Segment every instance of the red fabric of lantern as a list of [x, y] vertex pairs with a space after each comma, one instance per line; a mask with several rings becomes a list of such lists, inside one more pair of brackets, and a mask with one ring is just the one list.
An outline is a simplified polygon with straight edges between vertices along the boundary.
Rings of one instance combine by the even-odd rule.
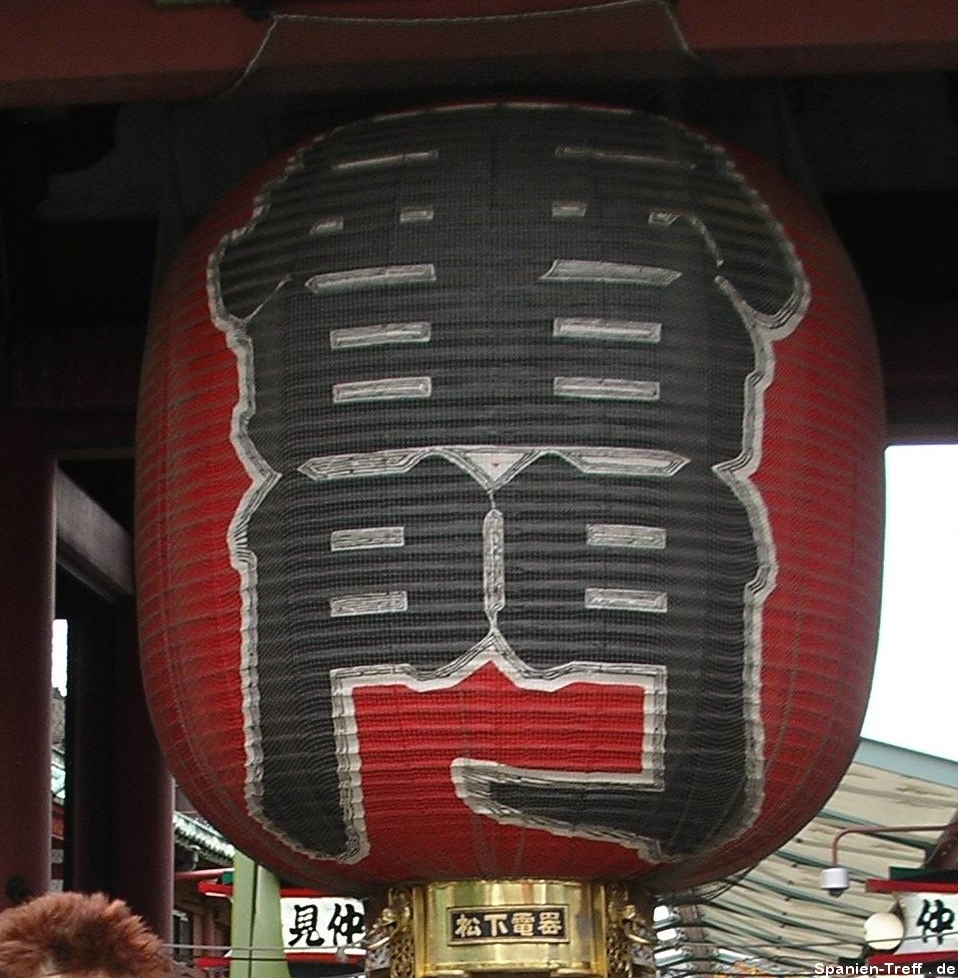
[[221, 204], [183, 248], [156, 310], [144, 373], [138, 453], [138, 556], [144, 676], [156, 725], [177, 778], [198, 808], [242, 849], [283, 875], [345, 894], [399, 881], [480, 877], [641, 878], [661, 890], [681, 889], [740, 869], [772, 850], [812, 816], [836, 784], [856, 746], [875, 647], [881, 541], [883, 422], [876, 353], [860, 291], [839, 244], [820, 218], [764, 165], [662, 119], [626, 110], [506, 102], [379, 117], [328, 133], [258, 174]]

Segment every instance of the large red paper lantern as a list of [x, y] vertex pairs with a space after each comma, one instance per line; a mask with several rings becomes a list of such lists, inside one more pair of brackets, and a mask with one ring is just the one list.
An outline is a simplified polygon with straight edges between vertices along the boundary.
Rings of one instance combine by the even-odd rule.
[[139, 430], [138, 561], [144, 677], [157, 730], [178, 780], [199, 809], [243, 850], [287, 877], [347, 894], [405, 881], [507, 878], [639, 879], [662, 892], [688, 887], [747, 866], [781, 843], [821, 807], [856, 746], [875, 647], [881, 540], [882, 407], [876, 353], [859, 289], [840, 246], [821, 218], [764, 165], [669, 121], [626, 110], [518, 103], [457, 106], [375, 118], [332, 131], [273, 164], [223, 202], [184, 246], [156, 309], [145, 368]]

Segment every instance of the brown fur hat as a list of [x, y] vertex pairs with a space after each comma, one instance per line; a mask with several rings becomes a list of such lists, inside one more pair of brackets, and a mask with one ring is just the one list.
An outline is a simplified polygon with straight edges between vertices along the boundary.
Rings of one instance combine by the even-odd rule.
[[63, 975], [72, 978], [169, 978], [174, 974], [171, 962], [157, 936], [120, 900], [111, 901], [102, 894], [87, 895], [69, 892], [47, 894], [0, 913], [0, 978], [41, 978], [48, 975]]

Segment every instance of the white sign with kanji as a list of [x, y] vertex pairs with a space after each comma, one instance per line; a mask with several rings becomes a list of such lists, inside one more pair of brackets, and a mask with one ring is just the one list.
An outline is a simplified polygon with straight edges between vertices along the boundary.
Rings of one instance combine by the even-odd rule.
[[919, 892], [901, 894], [899, 901], [904, 921], [905, 935], [896, 953], [921, 953], [958, 950], [958, 892]]
[[282, 896], [281, 901], [281, 913], [284, 947], [287, 954], [306, 953], [327, 953], [334, 954], [348, 950], [350, 954], [358, 953], [365, 932], [364, 911], [361, 901], [338, 897], [312, 896]]

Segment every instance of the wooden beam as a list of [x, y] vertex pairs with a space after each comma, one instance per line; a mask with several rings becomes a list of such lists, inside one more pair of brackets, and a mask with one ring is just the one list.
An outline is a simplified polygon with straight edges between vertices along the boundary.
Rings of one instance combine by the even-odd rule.
[[951, 70], [958, 66], [958, 4], [929, 0], [911, 0], [906, 7], [898, 0], [764, 0], [678, 0], [677, 17], [687, 44], [720, 74], [736, 76], [763, 75], [775, 76], [921, 70]]
[[[157, 8], [145, 1], [119, 3], [114, 0], [46, 0], [41, 4], [15, 4], [6, 12], [0, 43], [0, 106], [204, 98], [221, 94], [235, 83], [259, 55], [271, 25], [250, 21], [236, 6]], [[491, 22], [416, 22], [405, 0], [388, 5], [411, 23], [403, 24], [374, 18], [358, 24], [353, 18], [321, 21], [283, 20], [264, 48], [262, 77], [270, 90], [335, 90], [398, 86], [433, 87], [436, 73], [444, 85], [454, 78], [473, 87], [477, 66], [491, 65], [512, 75], [527, 60], [564, 58], [573, 69], [578, 58], [606, 58], [613, 50], [621, 55], [677, 46], [663, 3], [602, 9], [595, 13]], [[295, 15], [351, 10], [355, 14], [356, 4], [314, 3], [275, 4]], [[648, 28], [649, 14], [666, 26]]]
[[[682, 37], [695, 56], [675, 61], [675, 32], [661, 30], [662, 6], [609, 5], [592, 12], [496, 22], [399, 23], [371, 18], [365, 24], [342, 18], [347, 12], [410, 17], [431, 6], [426, 2], [277, 2], [273, 6], [278, 13], [326, 15], [325, 21], [282, 20], [264, 50], [258, 79], [268, 88], [322, 91], [410, 85], [419, 88], [456, 83], [471, 86], [491, 73], [508, 82], [534, 67], [549, 72], [541, 78], [574, 82], [590, 77], [660, 77], [709, 69], [725, 75], [772, 75], [903, 70], [947, 70], [958, 68], [958, 4], [931, 0], [910, 0], [906, 11], [898, 0], [679, 0], [674, 9]], [[249, 20], [234, 6], [189, 6], [158, 8], [147, 2], [49, 0], [7, 5], [0, 42], [0, 106], [197, 98], [218, 94], [230, 87], [257, 57], [270, 25]], [[477, 3], [469, 9], [507, 9], [508, 3]]]
[[55, 484], [56, 496], [57, 562], [65, 570], [111, 601], [134, 595], [133, 551], [131, 536], [76, 484], [61, 472], [57, 471]]
[[894, 307], [876, 306], [873, 311], [883, 368], [890, 443], [919, 443], [952, 442], [958, 440], [958, 300], [938, 300], [912, 303]]

